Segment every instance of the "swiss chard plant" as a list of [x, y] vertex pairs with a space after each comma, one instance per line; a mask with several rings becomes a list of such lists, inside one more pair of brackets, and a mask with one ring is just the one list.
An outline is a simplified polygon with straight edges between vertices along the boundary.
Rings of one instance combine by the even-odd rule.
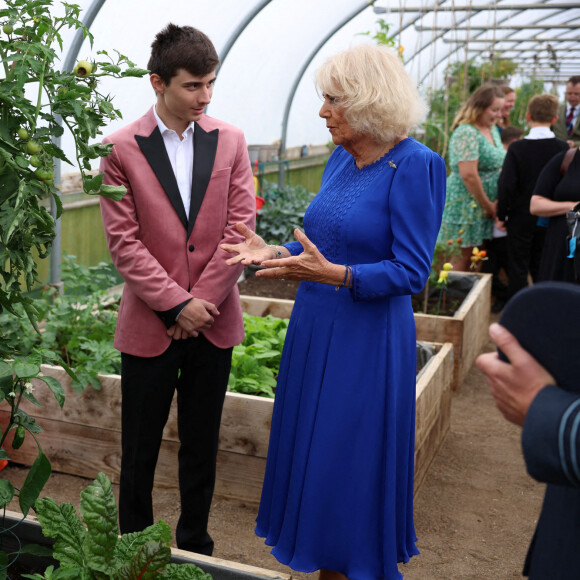
[[59, 568], [49, 567], [44, 574], [24, 574], [24, 578], [40, 580], [77, 579], [88, 580], [144, 580], [148, 579], [169, 580], [211, 580], [211, 575], [205, 573], [194, 564], [170, 564], [171, 529], [165, 522], [160, 521], [142, 531], [119, 536], [117, 520], [118, 512], [110, 481], [103, 473], [99, 473], [94, 482], [81, 492], [80, 517], [71, 503], [58, 504], [51, 498], [37, 499], [35, 506], [36, 514], [45, 536], [56, 540], [52, 556], [61, 563]]

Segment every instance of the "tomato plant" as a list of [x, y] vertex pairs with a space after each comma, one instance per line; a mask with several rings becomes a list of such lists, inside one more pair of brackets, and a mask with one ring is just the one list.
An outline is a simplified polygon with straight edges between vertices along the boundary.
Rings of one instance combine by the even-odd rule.
[[[91, 176], [85, 173], [91, 169], [91, 161], [107, 155], [112, 145], [101, 145], [98, 137], [109, 120], [122, 116], [108, 96], [99, 91], [99, 78], [106, 76], [118, 78], [145, 75], [148, 71], [136, 67], [128, 58], [118, 53], [113, 57], [103, 50], [96, 54], [104, 62], [92, 63], [85, 61], [75, 72], [61, 69], [59, 53], [63, 48], [62, 31], [79, 29], [92, 45], [92, 34], [80, 21], [80, 6], [62, 2], [62, 17], [52, 14], [53, 0], [5, 0], [0, 6], [0, 25], [4, 34], [0, 35], [0, 312], [15, 319], [25, 317], [37, 331], [40, 313], [29, 293], [38, 280], [34, 254], [42, 259], [48, 256], [55, 234], [55, 221], [46, 208], [46, 200], [52, 197], [57, 207], [57, 218], [63, 212], [54, 180], [53, 158], [73, 165], [82, 171], [84, 192], [121, 199], [125, 188], [103, 185], [103, 175]], [[42, 431], [33, 418], [19, 408], [21, 400], [27, 399], [37, 403], [32, 392], [30, 380], [39, 375], [41, 362], [56, 362], [55, 355], [42, 349], [25, 354], [20, 340], [9, 341], [0, 340], [0, 402], [9, 405], [9, 418], [0, 431], [0, 461], [10, 460], [5, 438], [11, 430], [15, 433], [14, 446], [20, 446], [30, 435], [38, 444], [38, 456], [18, 496], [24, 514], [33, 505], [50, 473], [50, 464], [36, 440], [36, 434]], [[66, 130], [74, 140], [75, 157], [74, 165], [56, 143]], [[17, 492], [7, 479], [0, 479], [0, 507], [7, 505]], [[61, 406], [64, 402], [63, 390], [51, 377], [40, 377], [51, 390]], [[8, 555], [0, 550], [0, 573], [8, 566]]]

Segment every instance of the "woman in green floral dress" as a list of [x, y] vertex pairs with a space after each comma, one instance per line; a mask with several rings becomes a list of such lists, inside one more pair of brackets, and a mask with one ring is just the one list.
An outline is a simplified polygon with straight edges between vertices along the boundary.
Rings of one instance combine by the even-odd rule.
[[501, 116], [501, 112], [504, 101], [504, 94], [497, 86], [485, 85], [475, 91], [458, 113], [451, 128], [452, 132], [449, 147], [449, 164], [452, 172], [447, 179], [447, 197], [439, 241], [461, 238], [461, 258], [453, 259], [455, 270], [469, 270], [473, 247], [482, 245], [484, 240], [491, 239], [496, 211], [497, 183], [505, 154], [496, 122]]

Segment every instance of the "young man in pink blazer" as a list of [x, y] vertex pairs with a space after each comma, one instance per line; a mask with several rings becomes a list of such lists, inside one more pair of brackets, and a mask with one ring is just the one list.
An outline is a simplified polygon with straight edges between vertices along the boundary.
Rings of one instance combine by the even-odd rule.
[[206, 529], [214, 486], [220, 418], [230, 370], [232, 350], [244, 337], [241, 307], [236, 283], [242, 267], [233, 268], [225, 263], [229, 256], [219, 245], [244, 241], [234, 225], [241, 221], [253, 229], [255, 220], [255, 200], [252, 172], [244, 136], [240, 130], [203, 114], [210, 102], [219, 61], [214, 46], [206, 35], [194, 28], [169, 25], [156, 36], [148, 66], [157, 102], [144, 116], [104, 140], [114, 144], [111, 154], [101, 162], [106, 184], [124, 185], [128, 191], [121, 201], [100, 200], [107, 241], [114, 264], [125, 281], [114, 344], [122, 352], [122, 459], [119, 510], [121, 533], [141, 530], [153, 523], [152, 496], [154, 474], [164, 428], [174, 393], [177, 389], [181, 510], [176, 536], [178, 547], [211, 556], [214, 544]]

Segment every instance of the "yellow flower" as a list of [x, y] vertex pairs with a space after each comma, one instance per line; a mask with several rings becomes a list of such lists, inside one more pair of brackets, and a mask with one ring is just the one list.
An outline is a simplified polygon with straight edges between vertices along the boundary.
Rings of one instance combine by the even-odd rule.
[[447, 262], [443, 264], [443, 270], [448, 271], [452, 270], [453, 269], [453, 265], [451, 263]]
[[478, 255], [479, 253], [479, 248], [477, 247], [473, 247], [472, 254], [474, 255]]
[[440, 271], [439, 278], [437, 282], [440, 283], [444, 282], [447, 279], [448, 275], [448, 271], [442, 270], [444, 271]]

